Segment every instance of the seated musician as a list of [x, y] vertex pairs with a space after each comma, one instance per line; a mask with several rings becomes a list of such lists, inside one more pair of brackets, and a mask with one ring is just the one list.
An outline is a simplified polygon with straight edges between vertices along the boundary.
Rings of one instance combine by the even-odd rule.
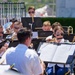
[[45, 31], [52, 31], [52, 29], [50, 21], [44, 21], [43, 23], [42, 30]]
[[[52, 25], [52, 31], [54, 31], [54, 29], [56, 26], [60, 26], [62, 25], [58, 22], [54, 22]], [[51, 40], [53, 36], [54, 35], [51, 35], [47, 37], [46, 40], [47, 41]]]
[[28, 12], [26, 16], [27, 17], [40, 17], [40, 15], [34, 10], [36, 10], [34, 6], [29, 6], [28, 8]]
[[[62, 43], [69, 42], [69, 41], [64, 39], [63, 37], [64, 33], [64, 31], [62, 27], [63, 26], [56, 26], [54, 29], [53, 35], [54, 33], [54, 39], [53, 37], [54, 41], [54, 42], [58, 43]], [[71, 66], [68, 65], [67, 64], [65, 68], [64, 68], [64, 66], [65, 65], [61, 64], [62, 65], [58, 64], [56, 65], [55, 66], [55, 75], [64, 75], [64, 70], [65, 69], [65, 72], [65, 73], [69, 71], [68, 69], [70, 68], [67, 68]], [[48, 64], [48, 68], [47, 69], [48, 75], [53, 75], [53, 67], [50, 65], [53, 65], [54, 67], [54, 64]], [[63, 54], [62, 53], [62, 55], [63, 55]], [[50, 67], [49, 68], [49, 66], [50, 66]]]
[[[1, 57], [8, 47], [8, 44], [6, 42], [2, 47], [1, 45], [0, 52], [0, 57]], [[4, 32], [3, 34], [3, 28], [0, 24], [0, 43], [2, 43], [4, 41], [3, 36]]]
[[12, 35], [9, 35], [5, 38], [13, 40], [16, 39], [17, 39], [17, 33], [22, 27], [23, 29], [22, 23], [20, 21], [16, 21], [14, 24], [13, 31]]
[[[45, 31], [52, 31], [52, 27], [50, 21], [44, 21], [43, 23], [42, 30]], [[46, 39], [50, 38], [52, 39], [52, 35], [49, 36], [45, 39], [48, 40]]]
[[18, 21], [14, 23], [14, 29], [13, 27], [14, 33], [12, 35], [12, 39], [17, 39], [17, 34], [20, 29], [24, 27], [23, 26], [21, 22], [19, 21]]
[[55, 27], [58, 26], [63, 26], [59, 23], [61, 22], [54, 22], [52, 25], [52, 27], [53, 31]]
[[10, 22], [5, 23], [3, 26], [3, 30], [5, 34], [12, 34], [13, 33], [14, 23], [18, 20], [14, 18], [13, 17], [10, 21]]
[[4, 40], [3, 37], [3, 28], [0, 24], [0, 43]]

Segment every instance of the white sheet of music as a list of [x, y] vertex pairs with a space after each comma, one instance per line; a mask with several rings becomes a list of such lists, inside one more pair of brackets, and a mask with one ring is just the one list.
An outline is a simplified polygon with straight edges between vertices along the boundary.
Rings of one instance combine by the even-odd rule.
[[72, 45], [70, 51], [69, 49], [69, 54], [72, 55], [73, 55], [73, 54], [75, 51], [75, 45]]
[[40, 50], [39, 48], [41, 55], [40, 53], [40, 58], [44, 61], [48, 61], [52, 60], [53, 57], [56, 51], [57, 45], [55, 45], [48, 43], [44, 43], [40, 48]]
[[38, 38], [38, 32], [32, 32], [33, 36], [32, 34], [32, 38]]
[[61, 63], [66, 63], [67, 60], [70, 52], [69, 52], [72, 46], [73, 45], [67, 45], [63, 44], [59, 46], [58, 47], [54, 56], [52, 60], [52, 62], [61, 62], [59, 63], [63, 62]]
[[45, 46], [41, 49], [41, 53], [40, 56], [41, 60], [46, 61], [55, 62], [62, 63], [66, 63], [67, 59], [68, 59], [69, 55], [73, 55], [73, 54], [75, 50], [75, 45], [71, 45], [63, 44], [59, 45], [51, 44], [47, 44], [49, 45]]

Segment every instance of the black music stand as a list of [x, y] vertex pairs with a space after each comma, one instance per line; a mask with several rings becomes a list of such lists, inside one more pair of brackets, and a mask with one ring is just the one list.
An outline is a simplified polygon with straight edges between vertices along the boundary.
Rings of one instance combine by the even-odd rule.
[[14, 41], [10, 40], [9, 48], [10, 47], [16, 47], [19, 43], [19, 41], [17, 40], [12, 40]]
[[4, 40], [4, 41], [0, 43], [0, 49], [6, 42], [6, 40]]
[[43, 39], [44, 39], [49, 36], [54, 34], [53, 33], [52, 31], [38, 31], [38, 38]]
[[66, 40], [70, 40], [68, 41], [72, 42], [75, 35], [75, 34], [64, 34], [64, 39]]
[[7, 36], [11, 34], [3, 34], [3, 37], [5, 40]]
[[33, 31], [37, 31], [37, 28], [42, 27], [42, 21], [40, 17], [34, 17], [34, 22], [32, 22], [32, 17], [22, 17], [21, 20], [24, 27], [27, 27], [27, 29], [31, 29]]
[[[75, 44], [70, 44], [66, 43], [68, 44], [63, 43], [59, 44], [60, 43], [51, 43], [43, 42], [45, 43], [41, 43], [41, 45], [38, 50], [39, 50], [38, 53], [40, 53], [40, 56], [39, 56], [41, 60], [42, 60], [47, 63], [61, 64], [65, 65], [64, 66], [64, 68], [66, 64], [69, 64], [70, 65], [74, 59], [74, 55], [75, 53], [74, 48], [75, 50]], [[61, 60], [61, 58], [62, 58], [62, 59]], [[65, 72], [65, 69], [64, 70]]]
[[68, 34], [68, 27], [70, 26], [62, 26], [66, 34], [67, 32]]
[[34, 38], [33, 40], [32, 38], [33, 48], [34, 50], [35, 48], [36, 52], [39, 45], [39, 43], [43, 40], [41, 39]]

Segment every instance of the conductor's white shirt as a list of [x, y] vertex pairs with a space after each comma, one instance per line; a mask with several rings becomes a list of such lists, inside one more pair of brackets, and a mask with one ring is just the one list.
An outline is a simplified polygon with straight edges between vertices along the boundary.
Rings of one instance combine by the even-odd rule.
[[[17, 47], [15, 47], [16, 48], [11, 51], [11, 50], [8, 51], [6, 55], [6, 63], [12, 65], [12, 64], [15, 64], [15, 66], [14, 66], [20, 72], [23, 73], [23, 75], [38, 75], [42, 73], [42, 70], [40, 65], [40, 61], [37, 54], [33, 49], [28, 49], [28, 47], [26, 45], [23, 44], [19, 44]], [[11, 49], [11, 48], [10, 49]]]

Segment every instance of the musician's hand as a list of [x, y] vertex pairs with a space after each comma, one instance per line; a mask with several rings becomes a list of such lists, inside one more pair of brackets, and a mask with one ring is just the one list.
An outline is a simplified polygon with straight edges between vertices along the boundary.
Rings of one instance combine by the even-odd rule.
[[54, 42], [58, 43], [57, 39], [55, 38], [51, 38], [53, 39], [47, 39], [46, 42]]
[[32, 48], [33, 48], [33, 43], [31, 43], [29, 47]]
[[41, 59], [40, 62], [42, 70], [42, 75], [44, 75], [45, 68], [46, 68], [45, 64]]
[[8, 44], [6, 43], [5, 42], [4, 46], [1, 47], [0, 52], [1, 53], [6, 51], [8, 47]]
[[2, 46], [0, 50], [0, 53], [4, 52], [8, 49], [4, 46]]

